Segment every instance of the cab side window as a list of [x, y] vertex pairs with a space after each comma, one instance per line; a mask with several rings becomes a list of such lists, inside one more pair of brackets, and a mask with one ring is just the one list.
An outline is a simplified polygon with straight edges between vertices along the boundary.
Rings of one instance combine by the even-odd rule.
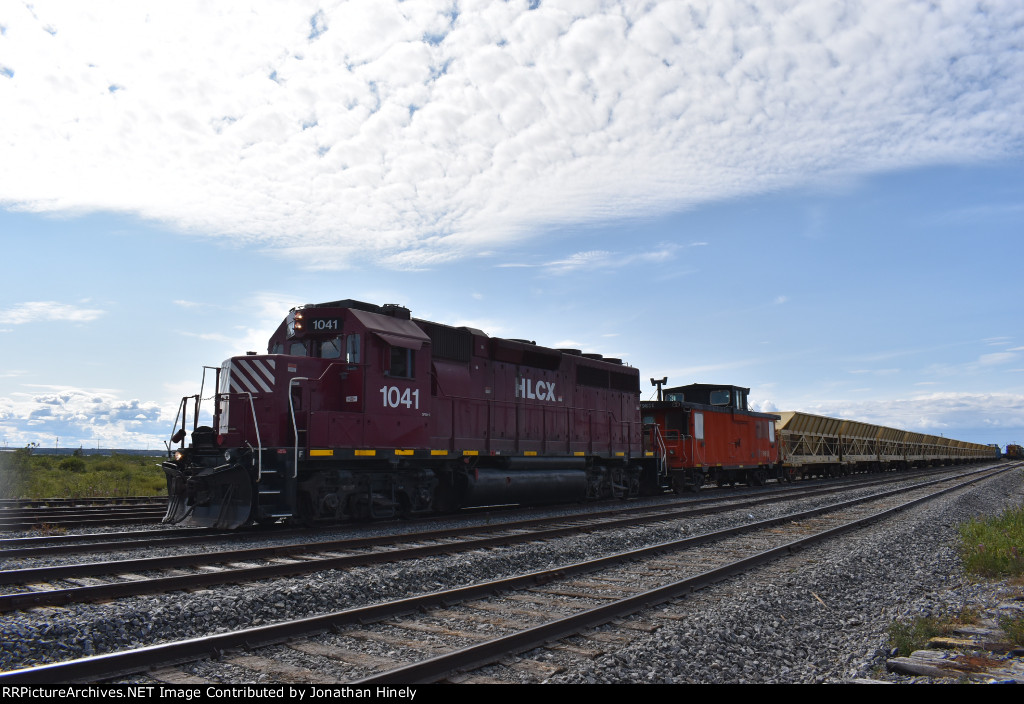
[[388, 364], [386, 372], [388, 376], [402, 378], [412, 378], [414, 369], [415, 351], [405, 348], [391, 345], [388, 360]]
[[346, 362], [352, 364], [356, 364], [360, 363], [360, 334], [349, 334], [346, 339]]

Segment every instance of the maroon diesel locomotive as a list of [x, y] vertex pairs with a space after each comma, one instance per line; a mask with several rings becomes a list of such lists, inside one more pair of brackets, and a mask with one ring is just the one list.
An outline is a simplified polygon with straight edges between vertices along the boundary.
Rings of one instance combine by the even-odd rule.
[[[171, 441], [178, 446], [165, 463], [170, 501], [166, 521], [226, 529], [287, 519], [310, 524], [360, 518], [423, 514], [470, 506], [564, 502], [655, 493], [670, 483], [669, 471], [644, 432], [640, 412], [638, 371], [616, 359], [542, 347], [530, 341], [494, 338], [472, 328], [454, 327], [411, 318], [408, 308], [347, 300], [295, 307], [270, 339], [268, 353], [233, 357], [214, 370], [216, 380], [212, 426], [198, 426], [202, 393], [182, 400]], [[186, 446], [188, 415], [192, 415], [191, 443]]]

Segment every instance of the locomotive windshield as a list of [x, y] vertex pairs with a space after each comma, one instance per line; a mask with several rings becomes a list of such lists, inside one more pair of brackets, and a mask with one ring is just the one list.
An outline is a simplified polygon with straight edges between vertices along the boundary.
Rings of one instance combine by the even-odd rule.
[[341, 357], [342, 351], [342, 346], [341, 337], [337, 336], [322, 341], [320, 345], [320, 357], [327, 359], [336, 359]]

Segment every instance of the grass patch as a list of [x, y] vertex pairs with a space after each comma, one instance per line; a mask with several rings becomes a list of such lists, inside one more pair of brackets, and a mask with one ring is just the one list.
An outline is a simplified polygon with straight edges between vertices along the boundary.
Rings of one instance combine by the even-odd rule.
[[7, 498], [71, 498], [94, 497], [153, 496], [166, 495], [166, 477], [159, 464], [164, 458], [114, 454], [110, 456], [91, 455], [59, 457], [34, 454], [28, 448], [0, 454], [0, 496]]
[[1024, 616], [1016, 617], [1001, 617], [999, 623], [1000, 627], [1008, 637], [1011, 642], [1018, 646], [1024, 646]]
[[898, 649], [899, 656], [909, 656], [913, 651], [926, 649], [929, 639], [940, 636], [948, 636], [961, 626], [978, 622], [979, 616], [976, 610], [969, 608], [958, 614], [947, 614], [936, 617], [921, 617], [908, 622], [894, 622], [889, 628], [889, 647]]
[[959, 526], [961, 538], [961, 555], [965, 570], [970, 573], [986, 577], [1006, 577], [1024, 574], [1024, 507], [1007, 510], [998, 516], [972, 520]]

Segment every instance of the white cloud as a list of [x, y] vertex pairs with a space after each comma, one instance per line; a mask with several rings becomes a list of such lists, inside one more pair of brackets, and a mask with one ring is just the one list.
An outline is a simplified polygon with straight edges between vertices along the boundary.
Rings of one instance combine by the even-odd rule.
[[0, 434], [8, 445], [15, 446], [35, 441], [48, 446], [58, 442], [63, 447], [79, 446], [128, 447], [148, 446], [159, 449], [161, 440], [169, 438], [175, 407], [171, 404], [122, 398], [119, 391], [112, 389], [88, 389], [63, 386], [36, 386], [34, 391], [16, 393], [0, 400]]
[[34, 301], [16, 304], [6, 309], [0, 309], [0, 323], [13, 324], [22, 324], [43, 321], [57, 321], [88, 322], [96, 319], [106, 312], [102, 310], [77, 307], [77, 306], [50, 301]]
[[[1005, 393], [933, 393], [904, 398], [863, 401], [824, 401], [789, 410], [798, 410], [819, 415], [855, 420], [891, 427], [935, 434], [948, 434], [947, 428], [963, 429], [1002, 428], [1012, 431], [1024, 428], [1024, 395]], [[954, 439], [971, 441], [971, 437], [957, 437]]]
[[0, 202], [34, 211], [108, 210], [134, 213], [288, 254], [302, 266], [332, 269], [371, 259], [396, 267], [424, 267], [521, 239], [545, 224], [651, 213], [846, 173], [998, 157], [1022, 144], [1024, 99], [1017, 77], [1024, 73], [1024, 6], [1017, 4], [786, 1], [756, 8], [738, 0], [709, 3], [546, 0], [531, 11], [527, 2], [410, 2], [358, 0], [321, 7], [318, 2], [252, 2], [238, 8], [186, 0], [166, 6], [97, 2], [5, 6], [0, 15], [5, 31], [0, 67]]

